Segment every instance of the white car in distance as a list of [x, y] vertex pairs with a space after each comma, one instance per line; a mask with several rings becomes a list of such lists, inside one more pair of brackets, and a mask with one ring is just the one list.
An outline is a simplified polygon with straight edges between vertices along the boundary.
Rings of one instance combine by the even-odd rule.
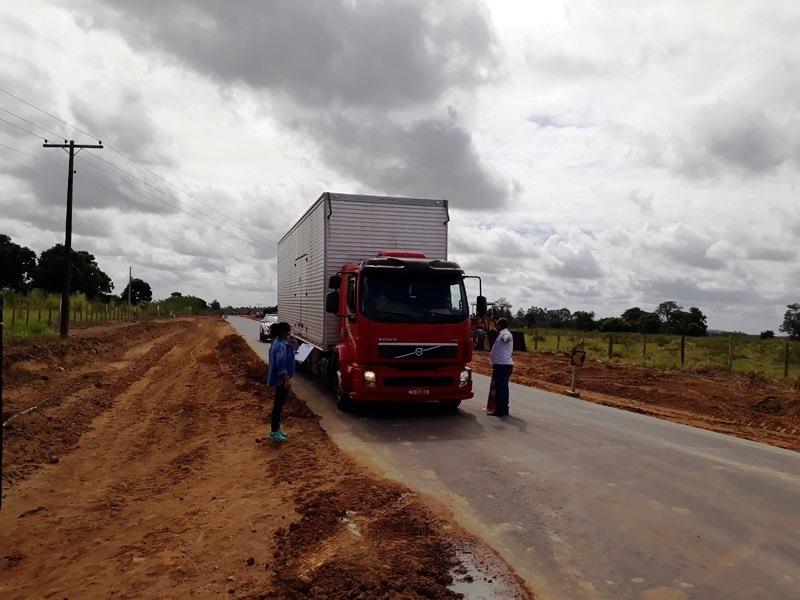
[[270, 326], [273, 324], [278, 322], [278, 316], [275, 314], [267, 314], [261, 319], [260, 323], [259, 340], [263, 342], [271, 341], [270, 334]]

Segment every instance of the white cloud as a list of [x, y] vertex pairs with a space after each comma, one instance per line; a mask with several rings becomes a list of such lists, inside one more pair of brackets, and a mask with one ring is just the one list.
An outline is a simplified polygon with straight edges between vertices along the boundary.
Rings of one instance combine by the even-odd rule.
[[[163, 296], [176, 289], [235, 304], [274, 301], [274, 242], [324, 189], [447, 197], [451, 202], [451, 254], [473, 273], [483, 275], [486, 295], [509, 297], [517, 306], [546, 305], [614, 314], [636, 303], [648, 308], [667, 298], [703, 307], [713, 328], [774, 329], [783, 303], [800, 300], [796, 265], [800, 218], [796, 203], [800, 149], [798, 130], [800, 48], [795, 37], [800, 8], [792, 3], [739, 2], [735, 11], [723, 0], [700, 3], [577, 1], [568, 4], [496, 2], [325, 2], [275, 6], [261, 2], [229, 3], [97, 2], [85, 0], [57, 5], [17, 1], [0, 6], [0, 85], [93, 133], [192, 194], [187, 196], [108, 149], [96, 154], [147, 183], [132, 180], [99, 162], [129, 184], [91, 167], [83, 153], [77, 162], [75, 245], [92, 251], [121, 288], [130, 263]], [[0, 230], [39, 251], [63, 239], [64, 154], [41, 149], [41, 140], [0, 123], [0, 142], [41, 158], [37, 161], [0, 146]], [[64, 135], [86, 137], [0, 93], [0, 106]], [[191, 207], [194, 219], [169, 204]]]

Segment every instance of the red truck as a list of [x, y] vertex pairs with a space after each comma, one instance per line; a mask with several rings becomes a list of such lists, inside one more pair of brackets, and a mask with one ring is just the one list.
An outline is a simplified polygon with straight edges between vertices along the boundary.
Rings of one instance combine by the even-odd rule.
[[[469, 365], [473, 345], [468, 302], [464, 280], [469, 278], [457, 264], [447, 260], [448, 205], [445, 200], [324, 193], [278, 243], [278, 318], [293, 325], [293, 335], [311, 351], [303, 363], [312, 371], [328, 379], [336, 389], [339, 408], [347, 409], [352, 401], [365, 402], [397, 401], [436, 402], [455, 409], [463, 399], [472, 398], [472, 379]], [[476, 311], [482, 315], [486, 309], [486, 298], [477, 296]]]

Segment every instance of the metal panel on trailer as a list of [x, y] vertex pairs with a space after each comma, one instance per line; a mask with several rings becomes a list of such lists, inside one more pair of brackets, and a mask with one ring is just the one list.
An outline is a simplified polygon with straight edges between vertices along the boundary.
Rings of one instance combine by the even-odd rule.
[[325, 204], [321, 197], [300, 219], [279, 242], [277, 251], [278, 275], [278, 317], [280, 321], [286, 321], [292, 326], [294, 335], [323, 348], [325, 338], [325, 324], [324, 297], [326, 290], [326, 283], [324, 274], [325, 256]]
[[337, 316], [325, 313], [325, 297], [328, 278], [338, 272], [344, 264], [374, 257], [380, 250], [401, 250], [422, 252], [429, 258], [447, 259], [447, 229], [448, 215], [447, 200], [438, 199], [400, 198], [329, 193], [321, 196], [278, 243], [278, 318], [292, 325], [295, 336], [326, 350], [337, 342], [338, 334]]
[[[435, 199], [402, 198], [340, 194], [329, 194], [330, 204], [327, 211], [325, 286], [329, 277], [336, 274], [345, 264], [367, 258], [373, 258], [380, 250], [399, 250], [423, 252], [428, 258], [447, 259], [447, 235], [448, 209], [446, 200]], [[335, 344], [338, 334], [337, 320], [335, 315], [326, 314], [324, 347]]]

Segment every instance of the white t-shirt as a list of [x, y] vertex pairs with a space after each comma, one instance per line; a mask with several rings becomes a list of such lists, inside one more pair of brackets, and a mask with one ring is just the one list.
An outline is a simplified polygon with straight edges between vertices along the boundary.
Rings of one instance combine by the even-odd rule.
[[499, 365], [513, 365], [512, 350], [513, 352], [513, 337], [511, 333], [508, 329], [502, 329], [499, 333], [491, 349], [490, 355], [491, 363]]

